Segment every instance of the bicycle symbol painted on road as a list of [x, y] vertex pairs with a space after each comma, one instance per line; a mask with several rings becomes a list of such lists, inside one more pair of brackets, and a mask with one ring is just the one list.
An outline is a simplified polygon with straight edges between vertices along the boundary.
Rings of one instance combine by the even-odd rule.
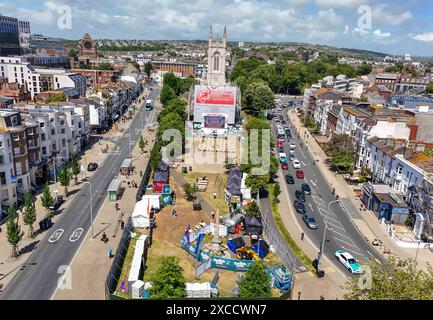
[[75, 229], [69, 239], [69, 241], [74, 242], [76, 242], [81, 236], [84, 230], [82, 229], [84, 228], [79, 228]]
[[48, 242], [53, 243], [57, 242], [60, 238], [64, 232], [64, 229], [57, 229], [50, 237], [48, 240]]

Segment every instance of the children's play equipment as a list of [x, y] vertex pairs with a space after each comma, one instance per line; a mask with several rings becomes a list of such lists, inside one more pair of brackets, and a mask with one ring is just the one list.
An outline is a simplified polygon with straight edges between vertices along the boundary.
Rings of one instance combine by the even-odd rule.
[[239, 259], [244, 260], [261, 261], [257, 254], [254, 250], [249, 249], [245, 247], [241, 247], [236, 250], [236, 257]]
[[291, 289], [292, 279], [292, 274], [285, 269], [284, 265], [278, 265], [267, 269], [268, 274], [272, 278], [274, 286], [279, 289], [281, 293], [285, 293]]

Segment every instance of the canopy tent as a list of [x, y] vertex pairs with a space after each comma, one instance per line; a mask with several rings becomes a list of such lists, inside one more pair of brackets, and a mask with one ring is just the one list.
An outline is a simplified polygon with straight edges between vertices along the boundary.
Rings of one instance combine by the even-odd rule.
[[150, 211], [152, 209], [154, 209], [160, 210], [161, 199], [160, 198], [160, 194], [156, 194], [154, 195], [143, 195], [142, 200], [145, 201], [149, 202]]
[[151, 207], [150, 202], [147, 198], [136, 203], [134, 210], [131, 216], [132, 220], [132, 223], [133, 227], [140, 228], [146, 228], [150, 226], [150, 218], [149, 214]]
[[248, 215], [246, 215], [244, 219], [245, 230], [246, 234], [252, 235], [251, 234], [257, 235], [261, 235], [263, 226], [261, 221], [261, 217], [257, 217]]
[[154, 174], [153, 181], [156, 182], [168, 182], [169, 180], [169, 176], [168, 171], [155, 171]]
[[227, 242], [229, 243], [227, 243], [230, 250], [235, 254], [237, 249], [245, 246], [245, 242], [243, 238], [242, 237], [239, 237], [232, 239]]
[[253, 250], [258, 253], [259, 258], [262, 259], [269, 253], [269, 246], [267, 242], [261, 239], [254, 244], [253, 243], [252, 250]]
[[236, 166], [232, 168], [231, 167], [230, 171], [227, 184], [226, 186], [226, 190], [232, 195], [234, 195], [238, 196], [242, 195], [241, 191], [242, 179], [242, 173], [239, 167]]

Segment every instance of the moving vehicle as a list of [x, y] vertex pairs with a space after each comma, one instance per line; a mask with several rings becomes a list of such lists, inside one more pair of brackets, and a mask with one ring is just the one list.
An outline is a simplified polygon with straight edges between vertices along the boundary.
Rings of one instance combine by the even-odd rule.
[[295, 196], [297, 200], [304, 202], [306, 201], [305, 195], [304, 192], [300, 190], [296, 190], [295, 192]]
[[293, 150], [296, 148], [296, 144], [292, 141], [290, 143], [290, 149]]
[[311, 190], [310, 186], [306, 183], [303, 183], [301, 187], [301, 190], [307, 195], [311, 194]]
[[305, 214], [306, 212], [305, 206], [304, 203], [298, 200], [295, 200], [294, 205], [295, 210], [299, 213], [301, 214]]
[[286, 183], [290, 184], [294, 184], [295, 182], [293, 176], [289, 174], [288, 173], [285, 177]]
[[336, 259], [341, 263], [353, 274], [362, 274], [363, 272], [362, 268], [353, 256], [347, 252], [343, 250], [336, 250], [335, 255]]
[[88, 164], [87, 170], [90, 171], [94, 171], [98, 168], [98, 164], [94, 162], [92, 162]]
[[294, 159], [292, 163], [293, 164], [293, 168], [296, 169], [300, 169], [301, 166], [299, 160], [295, 159]]
[[303, 220], [309, 228], [314, 230], [318, 229], [318, 225], [314, 217], [308, 214], [304, 214], [302, 220], [303, 218]]
[[147, 99], [149, 100], [146, 100], [145, 106], [145, 110], [152, 110], [153, 108], [152, 104], [152, 100], [151, 99]]
[[299, 179], [304, 179], [304, 173], [302, 169], [298, 169], [297, 171], [296, 169], [296, 177]]

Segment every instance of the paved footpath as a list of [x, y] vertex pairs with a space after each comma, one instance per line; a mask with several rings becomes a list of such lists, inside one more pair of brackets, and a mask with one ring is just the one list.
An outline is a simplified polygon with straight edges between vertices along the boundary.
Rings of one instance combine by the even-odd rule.
[[[373, 212], [369, 210], [365, 211], [360, 211], [362, 203], [359, 198], [355, 197], [353, 188], [347, 184], [342, 175], [336, 175], [330, 169], [325, 160], [328, 158], [325, 153], [311, 134], [305, 129], [295, 110], [291, 109], [287, 113], [296, 131], [292, 134], [298, 133], [308, 147], [310, 152], [315, 159], [320, 159], [317, 164], [330, 186], [335, 188], [337, 194], [342, 198], [350, 199], [348, 202], [343, 203], [347, 210], [352, 221], [367, 241], [371, 242], [375, 239], [382, 241], [383, 245], [374, 248], [385, 257], [389, 256], [385, 252], [389, 250], [391, 254], [406, 258], [410, 258], [414, 259], [416, 255], [416, 249], [411, 249], [399, 247], [395, 243], [385, 232], [380, 225], [379, 221]], [[417, 260], [419, 267], [426, 270], [428, 263], [433, 263], [433, 253], [428, 249], [420, 248], [418, 253]]]
[[[139, 185], [141, 180], [139, 171], [144, 171], [147, 164], [152, 147], [153, 149], [155, 131], [149, 131], [145, 129], [142, 136], [149, 142], [144, 149], [145, 153], [143, 155], [137, 143], [132, 151], [133, 166], [135, 167], [134, 173], [129, 176], [121, 176], [122, 180], [122, 184], [125, 189], [123, 196], [118, 202], [120, 210], [116, 211], [114, 204], [106, 199], [103, 204], [98, 215], [93, 224], [94, 236], [89, 232], [83, 242], [82, 246], [77, 253], [70, 266], [70, 272], [68, 276], [71, 285], [69, 288], [59, 289], [55, 292], [52, 299], [59, 300], [105, 300], [105, 281], [113, 260], [108, 257], [108, 248], [112, 248], [114, 254], [121, 239], [122, 231], [120, 227], [120, 220], [126, 222], [130, 216], [135, 206], [137, 190], [136, 188], [128, 188], [127, 181], [134, 181]], [[104, 231], [110, 240], [105, 244], [101, 240], [101, 236]], [[158, 100], [154, 106], [159, 105]], [[150, 114], [148, 119], [152, 118], [152, 114]]]
[[[52, 228], [46, 231], [40, 231], [38, 224], [46, 215], [45, 209], [41, 203], [42, 192], [36, 196], [35, 208], [36, 206], [37, 218], [34, 227], [36, 234], [35, 238], [28, 237], [28, 227], [24, 225], [20, 211], [18, 211], [19, 215], [19, 221], [22, 229], [25, 233], [23, 239], [19, 244], [20, 256], [16, 258], [11, 257], [11, 245], [7, 242], [6, 229], [6, 223], [0, 226], [0, 283], [3, 290], [20, 269], [24, 267], [31, 267], [24, 264], [46, 234], [50, 234], [54, 231]], [[88, 173], [87, 168], [88, 163], [95, 162], [100, 166], [109, 155], [102, 152], [102, 148], [108, 145], [110, 151], [112, 150], [113, 142], [123, 134], [114, 127], [105, 134], [101, 135], [100, 143], [96, 142], [93, 146], [83, 152], [79, 161], [84, 168], [78, 178], [78, 183], [76, 186], [72, 178], [70, 187], [68, 187], [69, 195], [65, 200], [59, 211], [52, 219], [54, 224], [60, 219], [64, 210], [68, 207], [84, 184], [80, 183], [84, 179], [92, 177], [97, 171]], [[57, 189], [58, 194], [64, 196], [64, 189], [57, 181], [57, 185], [53, 184], [49, 186], [53, 198]], [[123, 128], [128, 128], [132, 120], [128, 120], [120, 124]], [[149, 92], [146, 88], [139, 98], [143, 101]]]

